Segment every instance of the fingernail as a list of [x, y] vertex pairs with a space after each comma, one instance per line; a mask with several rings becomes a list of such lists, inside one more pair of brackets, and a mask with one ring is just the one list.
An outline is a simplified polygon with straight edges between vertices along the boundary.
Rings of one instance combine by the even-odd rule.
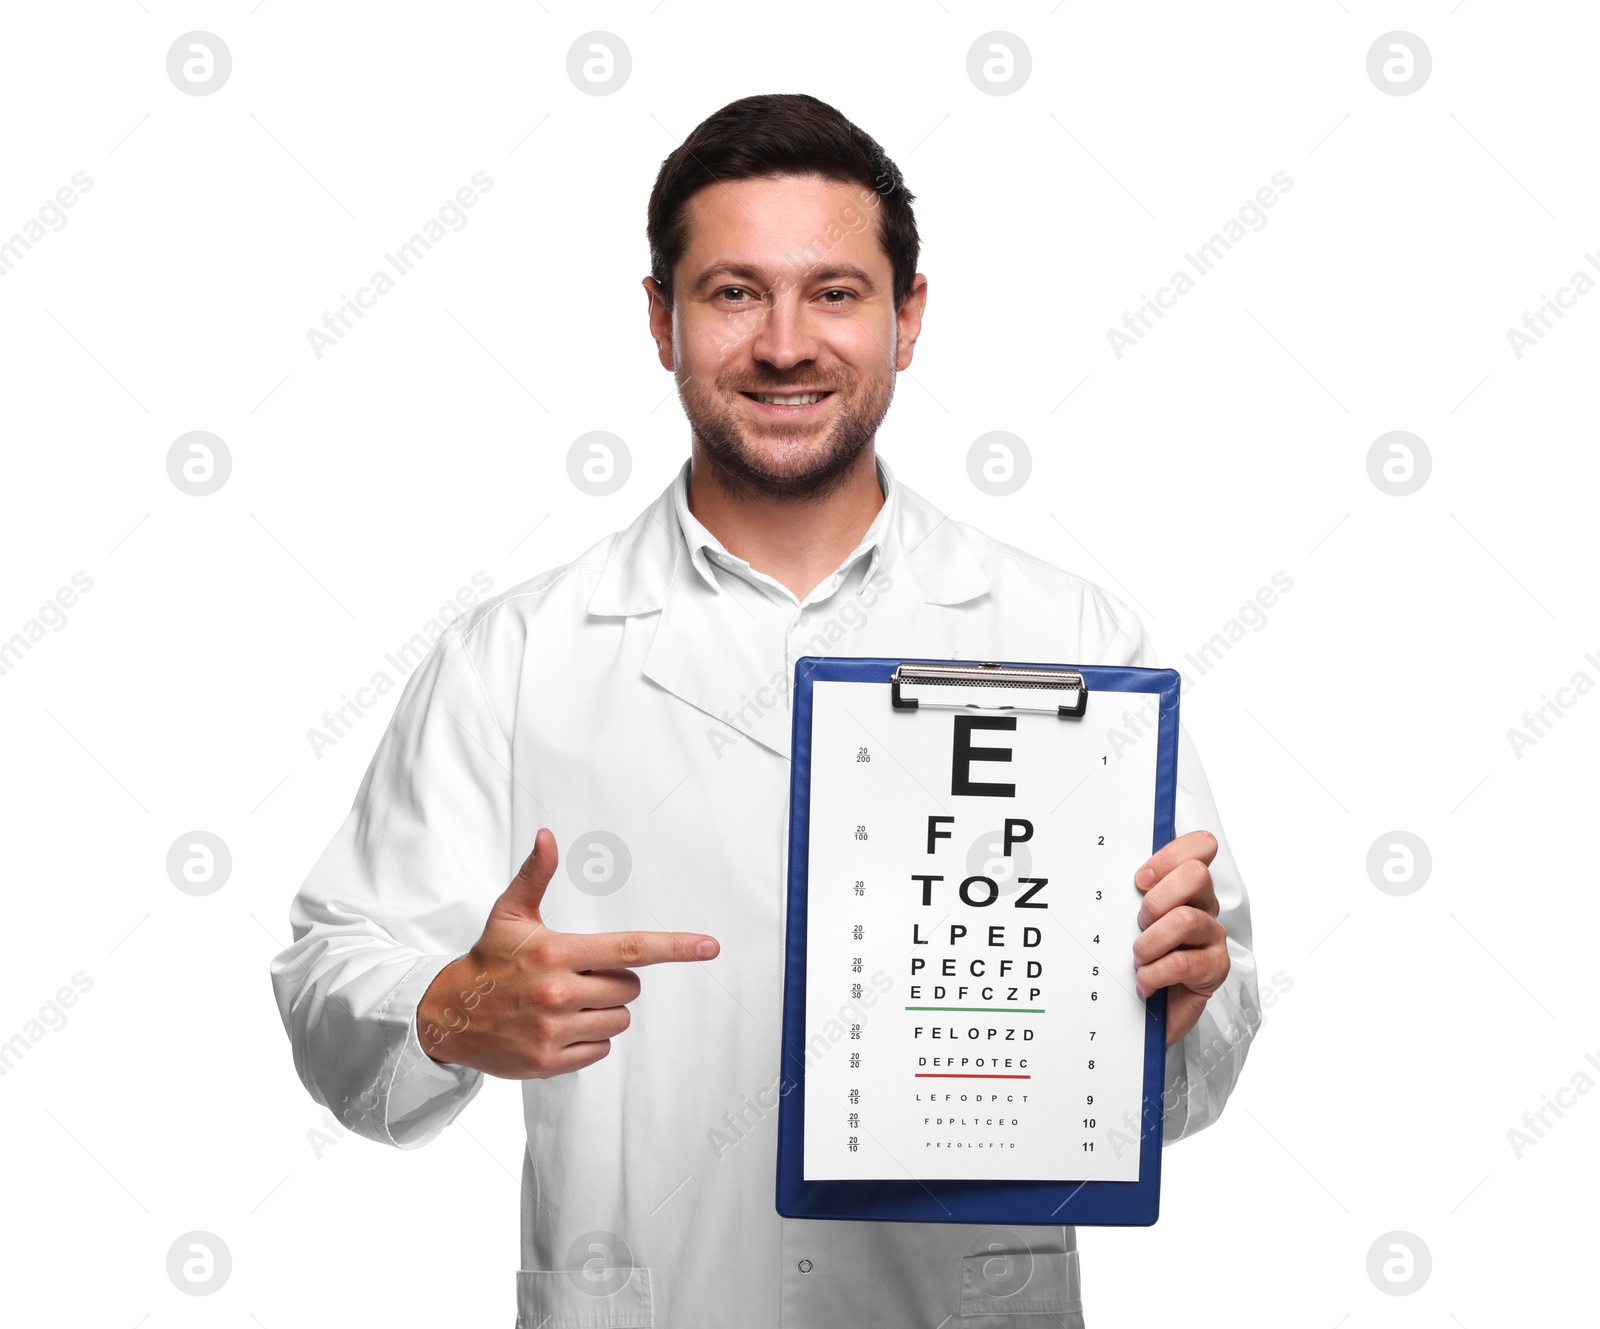
[[712, 957], [716, 950], [716, 944], [713, 940], [706, 939], [699, 942], [696, 947], [696, 952], [700, 959], [708, 959]]
[[1135, 876], [1136, 885], [1143, 887], [1147, 887], [1153, 884], [1155, 880], [1155, 875], [1153, 870], [1147, 867], [1141, 869]]

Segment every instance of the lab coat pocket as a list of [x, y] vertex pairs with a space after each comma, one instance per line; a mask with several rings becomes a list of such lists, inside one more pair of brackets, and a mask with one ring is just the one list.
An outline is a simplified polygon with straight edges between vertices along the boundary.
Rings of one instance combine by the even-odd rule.
[[1082, 1329], [1080, 1278], [1077, 1250], [1062, 1252], [989, 1253], [963, 1257], [962, 1284], [959, 1312], [961, 1329], [1029, 1329], [1048, 1325], [1055, 1329]]
[[[581, 1286], [567, 1270], [519, 1270], [517, 1274], [517, 1329], [652, 1329], [653, 1312], [650, 1270], [639, 1266], [627, 1269], [587, 1265], [579, 1275], [593, 1286]], [[614, 1291], [605, 1291], [614, 1284], [619, 1284]]]

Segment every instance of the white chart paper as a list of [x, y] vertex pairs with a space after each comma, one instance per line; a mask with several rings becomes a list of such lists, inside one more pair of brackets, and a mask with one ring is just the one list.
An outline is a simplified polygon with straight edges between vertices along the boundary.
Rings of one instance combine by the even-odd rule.
[[[1131, 878], [1153, 849], [1157, 741], [1154, 730], [1112, 751], [1090, 693], [1088, 717], [1075, 721], [1039, 713], [931, 708], [896, 713], [888, 685], [819, 680], [813, 684], [808, 877], [804, 1179], [1138, 1180], [1146, 1008], [1135, 989], [1133, 948], [1141, 896]], [[1117, 714], [1159, 701], [1154, 694], [1116, 693]]]

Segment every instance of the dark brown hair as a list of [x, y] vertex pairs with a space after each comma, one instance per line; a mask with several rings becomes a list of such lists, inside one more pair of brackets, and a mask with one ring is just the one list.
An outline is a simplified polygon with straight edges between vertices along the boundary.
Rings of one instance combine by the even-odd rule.
[[[763, 94], [732, 101], [701, 122], [661, 164], [648, 204], [647, 227], [652, 275], [670, 309], [673, 299], [673, 273], [688, 244], [687, 202], [704, 186], [740, 179], [810, 173], [840, 182], [857, 182], [877, 197], [864, 196], [861, 210], [878, 213], [877, 237], [893, 268], [893, 303], [897, 310], [911, 290], [920, 246], [910, 193], [898, 168], [875, 140], [831, 106], [807, 94]], [[820, 236], [815, 240], [827, 247], [834, 243]]]

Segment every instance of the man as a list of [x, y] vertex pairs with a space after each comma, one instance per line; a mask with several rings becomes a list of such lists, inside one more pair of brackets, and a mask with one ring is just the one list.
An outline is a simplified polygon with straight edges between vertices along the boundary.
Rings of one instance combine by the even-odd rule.
[[[291, 912], [296, 941], [273, 962], [274, 986], [304, 1083], [357, 1133], [407, 1149], [429, 1142], [459, 1113], [488, 1074], [522, 1081], [529, 1146], [524, 1161], [518, 1326], [784, 1326], [788, 1328], [1081, 1325], [1074, 1229], [782, 1220], [774, 1207], [777, 1101], [793, 1084], [780, 1073], [790, 682], [799, 655], [833, 654], [1155, 665], [1135, 615], [1095, 586], [942, 515], [896, 480], [873, 446], [899, 371], [910, 366], [926, 302], [909, 191], [877, 143], [810, 96], [759, 96], [713, 114], [662, 164], [649, 205], [649, 327], [691, 422], [691, 459], [630, 527], [457, 619], [409, 681], [346, 821], [304, 883]], [[1138, 870], [1140, 938], [1121, 978], [1144, 995], [1169, 990], [1164, 1144], [1199, 1130], [1220, 1114], [1260, 1019], [1246, 896], [1188, 737], [1180, 742], [1176, 838]]]

